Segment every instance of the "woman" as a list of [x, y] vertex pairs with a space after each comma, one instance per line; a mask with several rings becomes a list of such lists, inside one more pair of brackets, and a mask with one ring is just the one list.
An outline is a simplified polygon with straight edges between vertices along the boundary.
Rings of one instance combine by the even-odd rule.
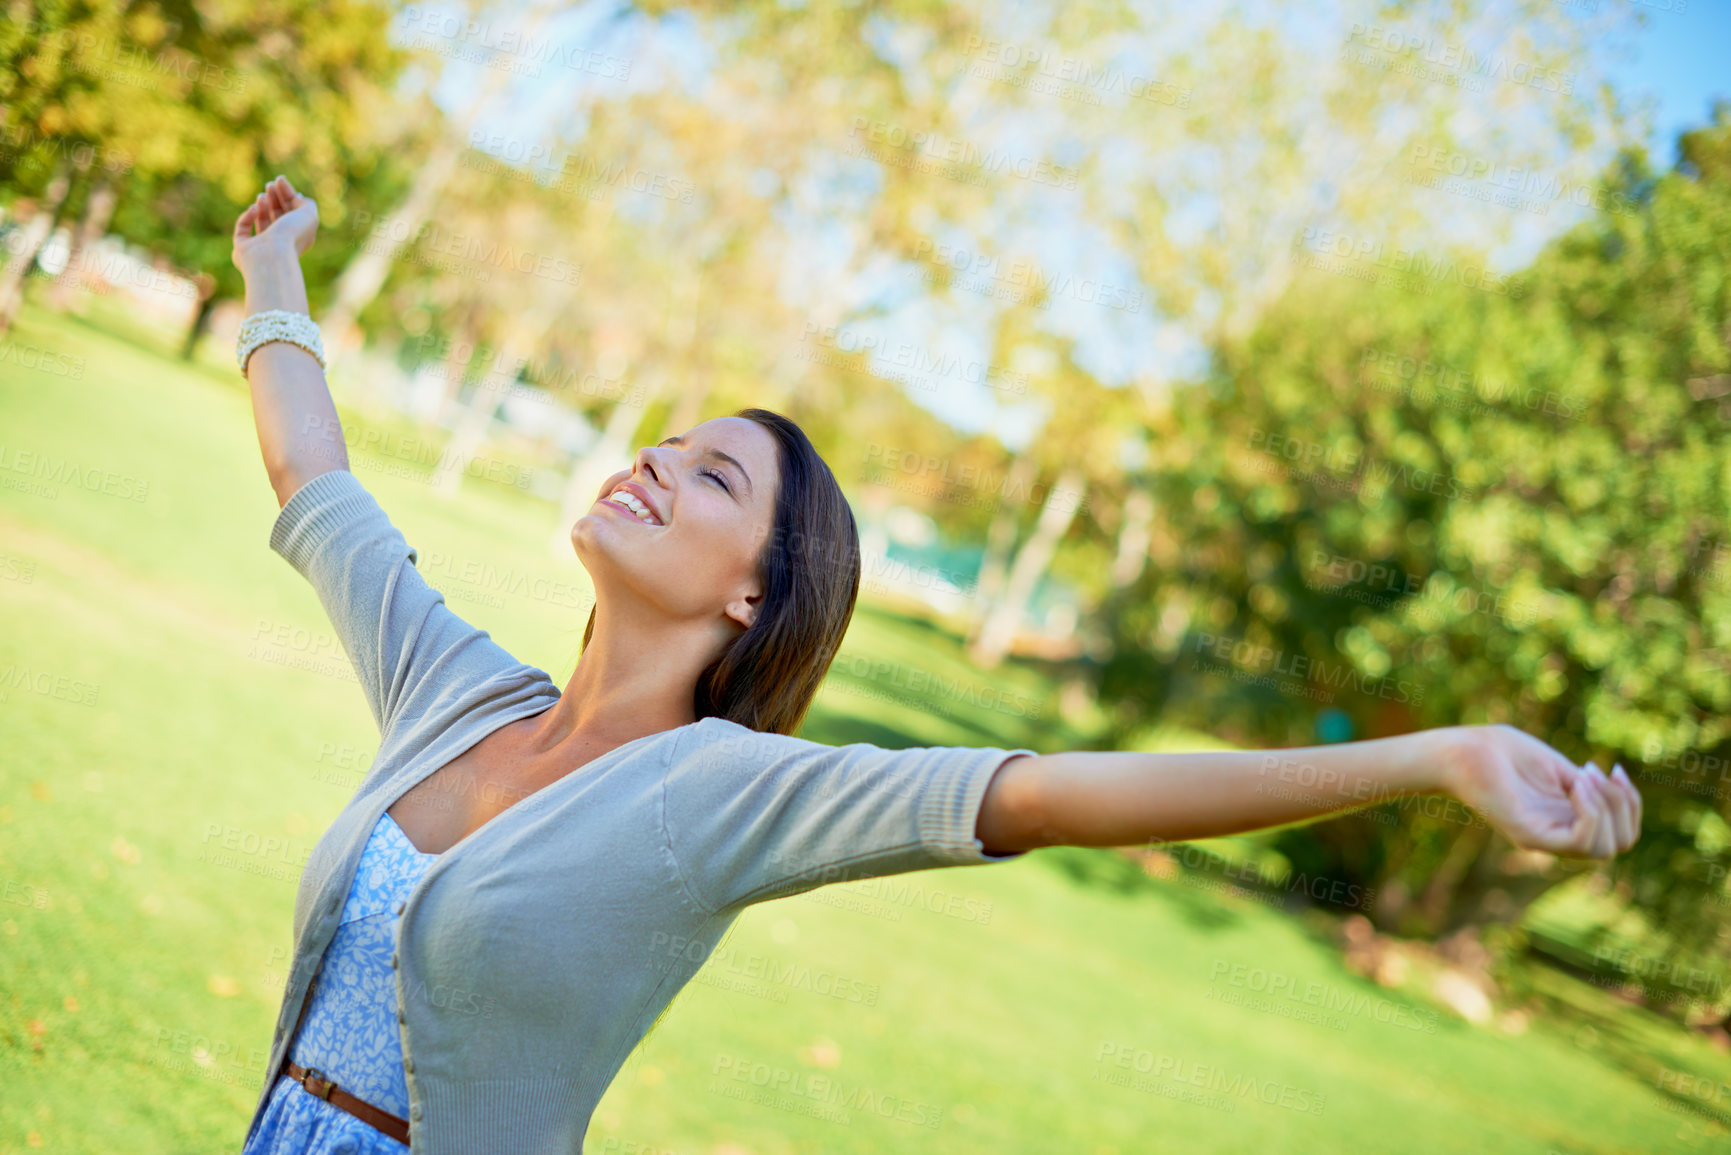
[[1108, 846], [1210, 837], [1318, 818], [1411, 794], [1452, 794], [1521, 847], [1603, 859], [1631, 846], [1640, 828], [1641, 801], [1624, 771], [1575, 766], [1547, 744], [1507, 726], [1453, 727], [1370, 741], [1286, 751], [1168, 754], [819, 745], [793, 736], [846, 630], [860, 582], [855, 523], [835, 480], [796, 425], [761, 409], [712, 420], [651, 448], [604, 482], [571, 538], [597, 594], [579, 662], [564, 691], [451, 612], [415, 569], [417, 555], [350, 471], [297, 261], [316, 235], [317, 207], [279, 176], [237, 220], [233, 257], [246, 278], [248, 313], [276, 319], [243, 328], [242, 349], [267, 473], [281, 507], [270, 545], [314, 585], [350, 657], [382, 735], [376, 762], [309, 858], [296, 899], [294, 961], [246, 1151], [315, 1151], [578, 1152], [594, 1106], [630, 1052], [746, 906], [834, 882], [942, 866], [1002, 862], [1044, 845]]

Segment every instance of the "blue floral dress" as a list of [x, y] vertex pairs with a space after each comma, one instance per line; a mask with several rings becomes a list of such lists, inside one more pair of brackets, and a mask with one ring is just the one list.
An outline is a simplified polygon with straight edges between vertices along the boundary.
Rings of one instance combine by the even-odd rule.
[[[401, 1118], [408, 1118], [408, 1097], [396, 1010], [395, 972], [391, 965], [399, 907], [438, 855], [419, 852], [387, 811], [382, 815], [365, 847], [343, 909], [340, 924], [326, 952], [302, 1023], [288, 1056], [301, 1067], [317, 1067], [344, 1089]], [[265, 1111], [242, 1155], [402, 1155], [409, 1147], [312, 1094], [285, 1074], [278, 1077]]]

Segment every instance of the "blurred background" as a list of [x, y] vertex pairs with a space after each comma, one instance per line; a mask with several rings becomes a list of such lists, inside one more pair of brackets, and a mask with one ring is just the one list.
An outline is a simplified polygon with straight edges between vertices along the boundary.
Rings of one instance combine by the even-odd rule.
[[[592, 1124], [588, 1150], [719, 1155], [884, 1151], [1367, 1151], [1586, 1153], [1731, 1150], [1731, 436], [1731, 115], [1724, 64], [1731, 8], [1687, 0], [1308, 4], [518, 3], [481, 7], [308, 0], [15, 3], [0, 18], [0, 1152], [238, 1151], [264, 1076], [300, 866], [372, 760], [378, 735], [315, 595], [267, 546], [276, 512], [233, 351], [243, 287], [230, 259], [233, 218], [279, 172], [318, 201], [323, 225], [303, 263], [355, 472], [392, 515], [451, 608], [565, 684], [592, 597], [567, 535], [600, 483], [643, 445], [750, 404], [799, 420], [834, 469], [862, 525], [861, 606], [803, 735], [823, 742], [1164, 750], [1321, 745], [1459, 723], [1511, 722], [1580, 761], [1623, 762], [1647, 799], [1642, 840], [1615, 863], [1588, 866], [1515, 851], [1467, 813], [1433, 798], [1247, 838], [1105, 850], [1047, 849], [990, 869], [920, 872], [754, 906], [614, 1082]], [[841, 1098], [769, 1095], [729, 1074], [746, 1066], [831, 1079]]]

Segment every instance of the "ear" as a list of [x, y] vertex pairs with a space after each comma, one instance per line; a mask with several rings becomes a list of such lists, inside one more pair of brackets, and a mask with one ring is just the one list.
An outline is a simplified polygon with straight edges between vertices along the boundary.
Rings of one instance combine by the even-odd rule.
[[724, 609], [725, 615], [744, 628], [749, 629], [753, 623], [762, 601], [761, 593], [754, 592], [745, 594], [727, 603]]

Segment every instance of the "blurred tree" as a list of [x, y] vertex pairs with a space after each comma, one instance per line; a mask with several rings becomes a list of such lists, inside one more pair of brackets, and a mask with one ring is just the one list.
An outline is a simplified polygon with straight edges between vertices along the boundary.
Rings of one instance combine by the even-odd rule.
[[[1158, 451], [1149, 569], [1106, 605], [1115, 647], [1099, 690], [1119, 716], [1122, 734], [1155, 718], [1205, 726], [1243, 742], [1287, 747], [1320, 741], [1319, 695], [1366, 737], [1454, 723], [1511, 722], [1580, 761], [1625, 762], [1648, 799], [1643, 839], [1611, 868], [1622, 896], [1650, 920], [1680, 960], [1712, 957], [1731, 937], [1725, 881], [1731, 858], [1731, 586], [1722, 563], [1731, 540], [1731, 178], [1724, 163], [1731, 124], [1723, 107], [1715, 124], [1684, 136], [1680, 169], [1655, 180], [1638, 152], [1620, 158], [1596, 194], [1606, 209], [1557, 241], [1520, 276], [1488, 281], [1327, 267], [1305, 271], [1249, 334], [1218, 346], [1218, 369], [1206, 388], [1178, 391], [1149, 432]], [[1354, 818], [1285, 831], [1276, 842], [1300, 869], [1377, 887], [1379, 925], [1407, 934], [1440, 935], [1510, 919], [1569, 872], [1446, 816], [1405, 815], [1396, 829]]]

